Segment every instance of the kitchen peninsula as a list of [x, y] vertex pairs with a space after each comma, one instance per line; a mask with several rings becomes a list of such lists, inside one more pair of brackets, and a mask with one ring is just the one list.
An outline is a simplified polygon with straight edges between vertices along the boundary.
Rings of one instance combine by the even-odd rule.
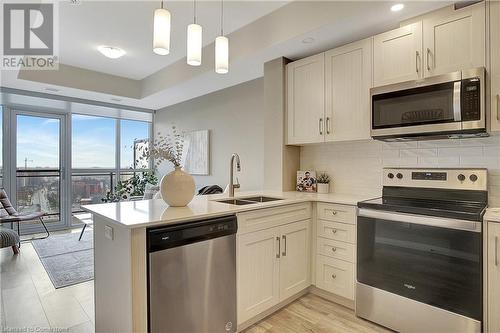
[[[237, 272], [237, 327], [241, 330], [275, 311], [306, 292], [313, 284], [340, 303], [352, 308], [354, 297], [354, 255], [356, 202], [370, 198], [351, 195], [264, 191], [239, 193], [236, 197], [243, 199], [258, 195], [281, 200], [239, 205], [217, 202], [228, 198], [224, 195], [196, 196], [187, 207], [170, 207], [161, 200], [148, 200], [113, 203], [85, 206], [85, 210], [93, 214], [94, 222], [94, 236], [96, 332], [148, 332], [148, 279], [147, 228], [176, 225], [227, 216], [236, 215], [238, 220], [236, 260]], [[273, 272], [258, 272], [266, 267], [253, 266], [247, 268], [245, 246], [258, 243], [258, 239], [245, 243], [249, 239], [266, 230], [271, 233], [281, 229], [285, 243], [284, 256], [288, 247], [288, 258], [283, 257], [281, 271], [288, 271], [285, 278], [280, 279], [281, 287], [277, 281], [265, 281], [265, 276], [273, 280], [277, 278]], [[313, 272], [331, 269], [331, 263], [325, 263], [322, 256], [316, 260], [316, 235], [320, 236], [328, 230], [335, 230], [336, 237], [332, 240], [337, 242], [340, 256], [349, 257], [352, 263], [342, 262], [348, 269], [343, 268], [344, 276], [339, 276], [338, 281], [325, 281]], [[275, 237], [271, 235], [272, 258], [261, 258], [262, 264], [276, 265], [279, 259], [274, 256]], [[269, 285], [257, 286], [252, 274], [264, 276], [260, 283]], [[286, 260], [303, 263], [292, 268], [285, 266]], [[257, 256], [262, 250], [248, 248]], [[270, 291], [271, 295], [260, 294], [257, 288], [262, 289], [261, 293]], [[287, 240], [287, 227], [292, 228]], [[250, 298], [248, 292], [256, 293]], [[295, 244], [300, 251], [294, 251]]]

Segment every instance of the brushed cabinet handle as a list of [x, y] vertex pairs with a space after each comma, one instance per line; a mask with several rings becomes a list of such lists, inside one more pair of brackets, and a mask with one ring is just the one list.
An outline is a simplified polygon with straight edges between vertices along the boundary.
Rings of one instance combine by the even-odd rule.
[[280, 258], [281, 244], [279, 235], [277, 238], [276, 236], [276, 239], [278, 243], [278, 250], [276, 256], [276, 258]]
[[319, 121], [319, 134], [322, 135], [323, 135], [323, 118], [320, 118]]
[[336, 215], [337, 213], [337, 211], [333, 210], [332, 213], [332, 215]]
[[335, 279], [337, 277], [335, 276], [337, 275], [333, 274], [331, 275], [332, 279]]
[[498, 266], [498, 236], [495, 236], [495, 266]]
[[336, 252], [337, 248], [336, 247], [332, 247], [332, 252]]
[[332, 233], [336, 234], [337, 233], [337, 229], [332, 229]]
[[287, 246], [286, 235], [284, 235], [282, 236], [284, 245], [284, 251], [282, 252], [282, 256], [286, 256], [287, 254]]
[[416, 54], [416, 72], [418, 75], [419, 71], [419, 52], [417, 49]]
[[431, 51], [428, 47], [427, 49], [426, 59], [427, 61], [427, 70], [429, 71], [431, 70], [430, 63], [430, 57]]
[[496, 95], [497, 106], [496, 104], [497, 111], [496, 114], [497, 112], [496, 118], [497, 116], [497, 120], [500, 120], [500, 93]]
[[329, 134], [330, 134], [330, 117], [327, 117], [326, 120], [326, 133]]

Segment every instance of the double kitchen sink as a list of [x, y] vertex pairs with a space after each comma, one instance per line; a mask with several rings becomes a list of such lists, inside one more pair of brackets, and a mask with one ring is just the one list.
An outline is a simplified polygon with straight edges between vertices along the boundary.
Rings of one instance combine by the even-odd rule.
[[227, 204], [236, 205], [246, 205], [260, 203], [275, 201], [279, 200], [283, 200], [282, 198], [278, 198], [262, 196], [252, 196], [254, 197], [236, 198], [220, 200], [214, 200], [214, 201]]

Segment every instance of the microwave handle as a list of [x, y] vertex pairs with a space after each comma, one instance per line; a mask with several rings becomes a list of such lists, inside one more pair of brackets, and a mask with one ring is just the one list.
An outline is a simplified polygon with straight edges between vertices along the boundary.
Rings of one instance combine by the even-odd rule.
[[453, 98], [453, 105], [454, 121], [458, 122], [461, 121], [461, 81], [456, 81], [455, 83], [454, 81]]

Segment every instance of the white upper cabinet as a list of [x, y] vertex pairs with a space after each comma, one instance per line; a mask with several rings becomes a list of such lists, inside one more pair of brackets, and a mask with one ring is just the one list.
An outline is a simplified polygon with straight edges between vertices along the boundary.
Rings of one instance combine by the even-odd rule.
[[326, 106], [325, 115], [325, 141], [341, 141], [370, 139], [370, 99], [369, 90], [372, 85], [372, 39], [370, 38], [346, 45], [326, 52], [325, 57]]
[[321, 142], [324, 140], [324, 108], [325, 104], [324, 93], [324, 54], [323, 53], [293, 62], [287, 65], [287, 128], [288, 144], [303, 144]]
[[500, 1], [492, 1], [489, 3], [490, 7], [490, 48], [491, 52], [490, 56], [491, 62], [490, 72], [491, 86], [491, 117], [490, 126], [491, 131], [500, 131]]
[[417, 22], [391, 31], [374, 36], [373, 41], [373, 64], [374, 86], [381, 86], [394, 83], [418, 79], [423, 77], [422, 38], [422, 22]]
[[425, 18], [423, 22], [424, 60], [424, 66], [425, 76], [431, 76], [443, 74], [466, 69], [485, 66], [485, 32], [486, 28], [485, 15], [485, 4], [482, 2], [452, 12], [448, 15]]

